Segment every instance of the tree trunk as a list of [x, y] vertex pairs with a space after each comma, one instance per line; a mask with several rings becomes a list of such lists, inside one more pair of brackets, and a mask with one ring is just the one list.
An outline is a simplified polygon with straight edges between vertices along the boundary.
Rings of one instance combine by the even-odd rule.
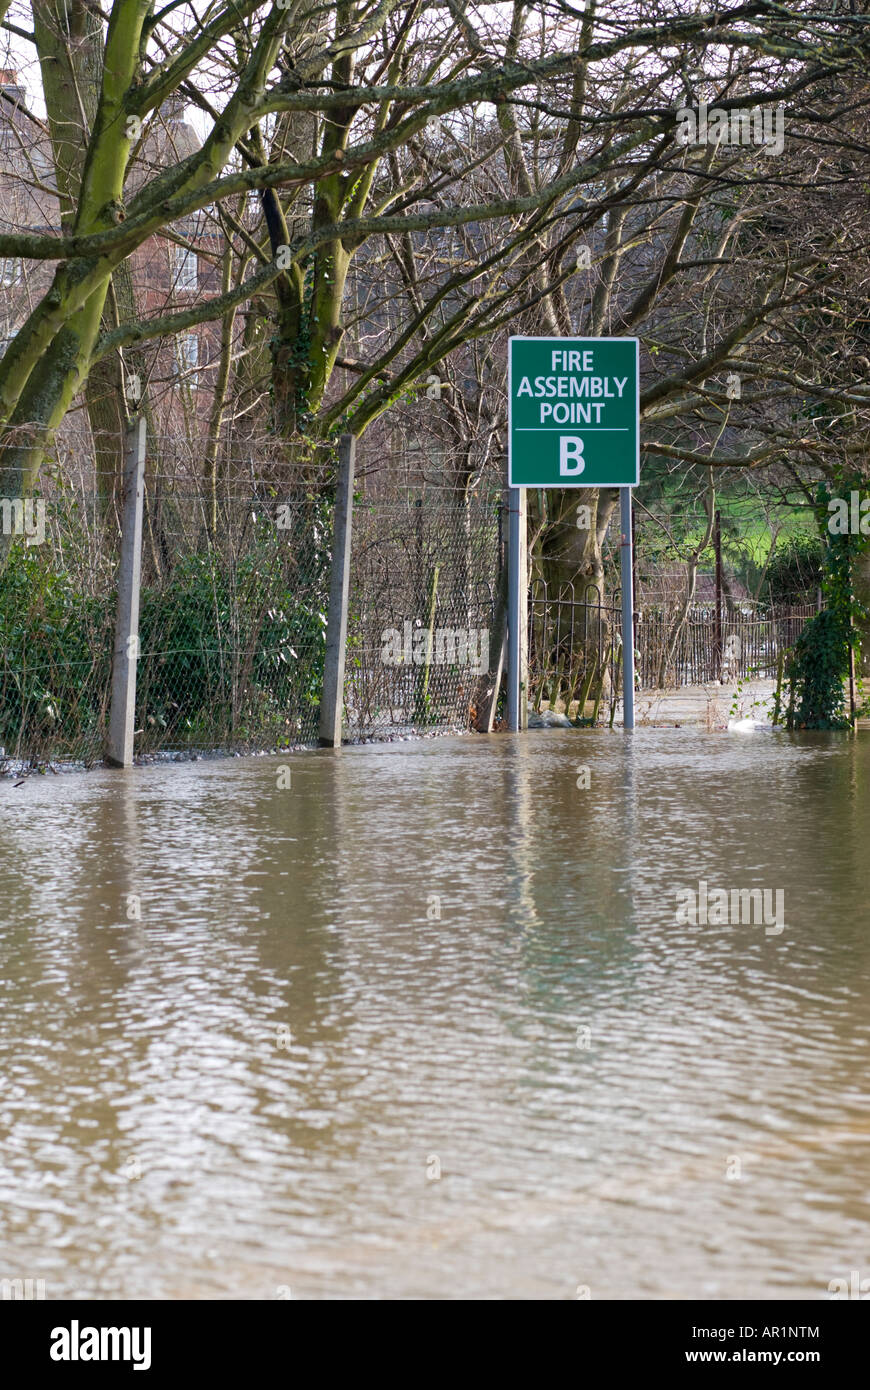
[[[542, 514], [539, 491], [531, 490], [529, 499], [534, 528], [540, 535], [532, 557], [533, 573], [545, 583], [549, 603], [558, 602], [560, 596], [586, 606], [575, 610], [573, 651], [542, 653], [542, 661], [551, 661], [555, 670], [562, 656], [564, 669], [569, 671], [580, 666], [588, 670], [594, 661], [602, 661], [610, 640], [610, 625], [605, 608], [605, 581], [602, 548], [618, 499], [618, 491], [608, 488], [586, 488], [560, 491], [550, 490], [544, 493], [546, 514]], [[609, 676], [605, 675], [605, 695], [609, 695]], [[577, 525], [588, 517], [589, 525]]]

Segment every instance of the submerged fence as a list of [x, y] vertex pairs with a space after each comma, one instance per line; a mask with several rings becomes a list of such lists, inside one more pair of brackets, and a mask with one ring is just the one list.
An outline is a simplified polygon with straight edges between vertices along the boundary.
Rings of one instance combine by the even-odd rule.
[[[202, 458], [173, 440], [149, 440], [145, 472], [134, 742], [136, 757], [198, 749], [277, 749], [316, 742], [326, 640], [337, 458], [332, 447], [280, 452], [268, 441], [237, 445], [212, 477], [202, 478]], [[345, 736], [360, 738], [413, 728], [466, 728], [477, 682], [488, 665], [487, 647], [499, 570], [499, 492], [429, 480], [403, 456], [379, 471], [376, 488], [361, 468], [353, 520], [345, 690]], [[92, 475], [61, 487], [48, 482], [42, 502], [43, 534], [13, 538], [0, 577], [0, 763], [98, 762], [106, 751], [115, 637], [121, 498]]]
[[[686, 613], [678, 603], [646, 606], [635, 613], [635, 676], [639, 689], [673, 688], [775, 675], [780, 656], [793, 646], [805, 623], [817, 610], [815, 605], [768, 607], [748, 603], [720, 611], [718, 623], [714, 606], [693, 604]], [[529, 667], [530, 697], [534, 708], [579, 705], [617, 693], [620, 679], [620, 650], [623, 639], [620, 601], [605, 603], [597, 585], [562, 584], [555, 587], [536, 579], [530, 589], [530, 648]]]
[[529, 677], [530, 703], [537, 712], [543, 705], [568, 709], [576, 703], [581, 717], [587, 702], [615, 692], [619, 679], [618, 660], [622, 622], [620, 604], [604, 603], [599, 586], [585, 583], [580, 587], [571, 583], [551, 586], [538, 578], [531, 583], [529, 598]]
[[[279, 749], [316, 742], [324, 674], [338, 459], [331, 446], [277, 446], [274, 441], [230, 441], [204, 470], [202, 448], [162, 438], [149, 441], [145, 464], [139, 623], [134, 738], [137, 758], [196, 750]], [[350, 557], [343, 732], [351, 738], [469, 727], [480, 704], [486, 705], [499, 655], [494, 649], [500, 577], [505, 563], [506, 519], [497, 471], [484, 483], [441, 458], [428, 466], [406, 452], [400, 457], [359, 457]], [[7, 540], [0, 581], [0, 767], [65, 761], [92, 764], [102, 759], [107, 745], [116, 621], [121, 502], [116, 479], [98, 478], [84, 461], [67, 458], [47, 474], [37, 524]], [[673, 607], [647, 605], [637, 615], [635, 639], [641, 687], [688, 684], [774, 672], [780, 651], [792, 645], [812, 609], [723, 612], [718, 629], [711, 609], [695, 605], [675, 635]], [[621, 628], [618, 595], [564, 585], [555, 590], [538, 580], [531, 585], [529, 611], [529, 700], [536, 708], [612, 701], [618, 689]]]
[[792, 647], [806, 622], [817, 610], [816, 605], [772, 606], [766, 608], [748, 604], [729, 610], [722, 609], [717, 627], [715, 608], [708, 605], [691, 606], [683, 624], [673, 633], [680, 612], [665, 607], [645, 608], [636, 617], [636, 647], [639, 653], [638, 670], [642, 688], [661, 686], [676, 687], [775, 674], [780, 655]]
[[489, 641], [496, 598], [499, 561], [500, 493], [464, 495], [449, 486], [435, 486], [421, 495], [409, 486], [402, 497], [358, 502], [355, 511], [345, 699], [348, 730], [372, 733], [388, 729], [466, 726], [479, 682], [489, 669]]
[[[146, 481], [142, 551], [135, 742], [137, 756], [164, 749], [280, 746], [310, 739], [315, 731], [322, 664], [325, 598], [329, 569], [329, 505], [317, 488], [317, 473], [327, 474], [328, 460], [294, 470], [291, 482], [238, 480], [206, 488], [184, 471], [163, 472], [152, 458]], [[46, 499], [46, 533], [43, 545], [14, 544], [0, 580], [0, 738], [6, 759], [100, 760], [106, 744], [116, 613], [116, 576], [120, 526], [111, 500], [98, 490], [61, 491]]]

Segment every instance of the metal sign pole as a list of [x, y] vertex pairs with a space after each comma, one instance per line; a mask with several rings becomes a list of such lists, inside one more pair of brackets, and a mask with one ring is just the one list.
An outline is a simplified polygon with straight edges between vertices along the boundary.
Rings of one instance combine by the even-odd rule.
[[627, 730], [635, 728], [634, 711], [634, 644], [633, 574], [632, 491], [630, 487], [620, 487], [620, 515], [621, 527], [620, 558], [621, 564], [623, 663], [623, 727]]
[[509, 488], [508, 574], [508, 663], [507, 686], [507, 720], [509, 732], [519, 732], [521, 725], [520, 696], [520, 678], [521, 656], [520, 647], [521, 589], [523, 566], [521, 562], [521, 526], [520, 507], [521, 489]]

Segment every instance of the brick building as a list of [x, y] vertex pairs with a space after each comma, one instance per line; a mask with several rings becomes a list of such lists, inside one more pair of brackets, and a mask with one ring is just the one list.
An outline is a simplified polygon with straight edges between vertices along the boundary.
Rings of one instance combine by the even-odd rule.
[[[61, 213], [47, 124], [28, 111], [26, 91], [13, 68], [0, 69], [0, 231], [48, 234], [61, 228]], [[201, 296], [218, 293], [223, 242], [218, 220], [207, 209], [150, 238], [130, 256], [130, 264], [135, 318], [147, 320], [184, 309]], [[219, 325], [206, 323], [170, 339], [155, 340], [144, 348], [149, 408], [158, 431], [167, 434], [189, 432], [192, 421], [199, 429], [211, 409], [211, 383], [219, 342]], [[188, 156], [200, 143], [191, 125], [186, 122], [184, 104], [174, 99], [163, 104], [132, 164], [125, 195], [129, 199], [153, 174]], [[0, 350], [4, 350], [49, 286], [54, 270], [53, 264], [0, 257]]]

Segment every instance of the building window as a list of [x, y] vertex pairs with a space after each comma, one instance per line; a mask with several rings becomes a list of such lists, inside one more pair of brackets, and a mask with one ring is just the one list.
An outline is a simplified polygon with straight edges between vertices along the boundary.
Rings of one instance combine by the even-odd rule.
[[219, 232], [220, 228], [217, 219], [214, 204], [209, 204], [191, 214], [187, 220], [186, 235], [190, 238], [195, 240], [211, 233]]
[[198, 257], [195, 251], [176, 245], [174, 249], [175, 288], [182, 291], [196, 291], [198, 287]]
[[0, 260], [0, 285], [7, 287], [12, 286], [19, 283], [20, 277], [20, 263], [17, 258], [7, 257], [2, 257]]
[[179, 336], [176, 341], [177, 374], [184, 378], [185, 382], [191, 389], [195, 389], [198, 385], [199, 341], [196, 333], [186, 333]]
[[435, 249], [436, 258], [440, 261], [452, 264], [457, 256], [457, 229], [453, 227], [432, 228], [431, 237], [431, 243]]

